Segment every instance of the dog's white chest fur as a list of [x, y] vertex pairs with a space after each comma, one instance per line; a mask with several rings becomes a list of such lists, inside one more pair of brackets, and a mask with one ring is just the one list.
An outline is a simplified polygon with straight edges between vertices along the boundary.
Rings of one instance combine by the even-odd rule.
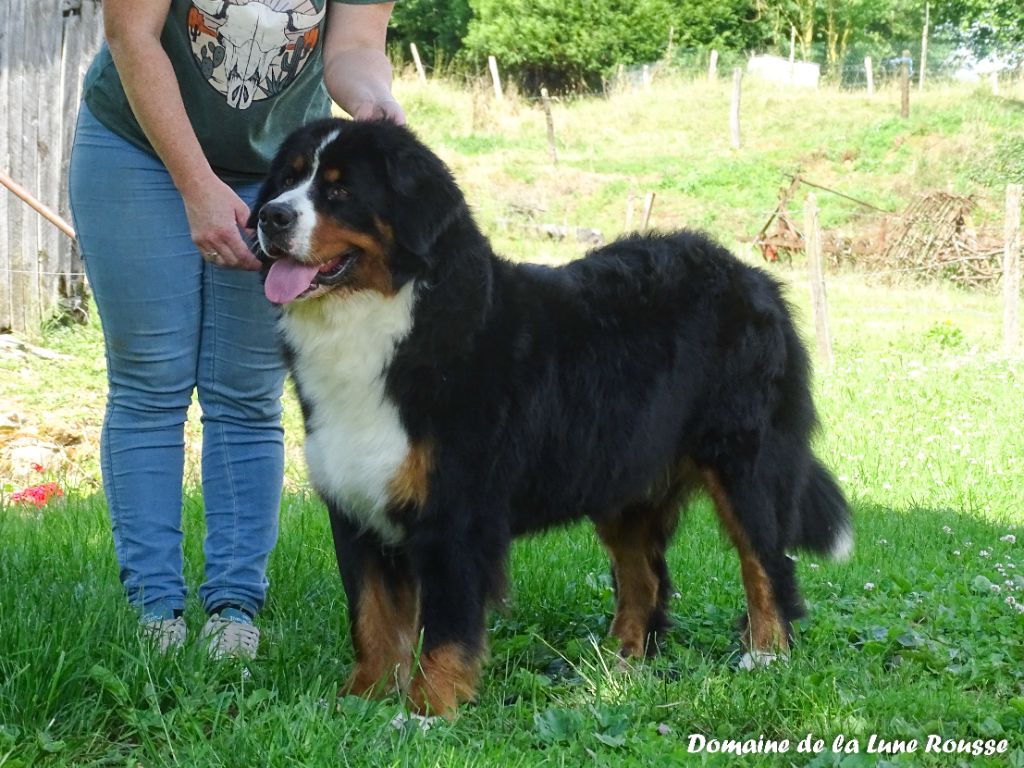
[[385, 395], [385, 376], [397, 344], [412, 326], [413, 285], [410, 281], [397, 295], [389, 297], [373, 291], [359, 291], [340, 300], [328, 299], [296, 305], [284, 314], [281, 323], [285, 338], [296, 354], [293, 371], [304, 397], [312, 407], [305, 444], [305, 451], [310, 481], [321, 495], [334, 501], [354, 522], [377, 533], [386, 543], [398, 543], [403, 533], [386, 514], [390, 484], [409, 452], [409, 441], [395, 406]]

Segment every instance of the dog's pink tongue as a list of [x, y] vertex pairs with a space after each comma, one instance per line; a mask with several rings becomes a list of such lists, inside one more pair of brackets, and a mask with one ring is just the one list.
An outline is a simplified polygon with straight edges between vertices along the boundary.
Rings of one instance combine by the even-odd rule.
[[318, 267], [304, 265], [290, 258], [282, 258], [272, 264], [266, 278], [264, 288], [266, 297], [272, 302], [278, 304], [285, 304], [293, 300], [307, 289], [318, 272]]

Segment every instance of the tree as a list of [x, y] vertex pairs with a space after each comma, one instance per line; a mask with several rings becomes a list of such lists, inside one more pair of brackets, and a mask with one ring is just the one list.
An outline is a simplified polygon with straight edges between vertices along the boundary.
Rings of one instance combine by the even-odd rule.
[[529, 91], [545, 86], [553, 90], [572, 90], [594, 88], [611, 69], [620, 64], [626, 65], [658, 60], [664, 53], [671, 21], [672, 4], [666, 0], [510, 0], [469, 0], [473, 15], [464, 42], [466, 55], [482, 60], [488, 55], [496, 55], [504, 70], [520, 80]]
[[404, 48], [403, 55], [408, 55], [408, 43], [415, 43], [425, 59], [439, 65], [445, 61], [451, 61], [461, 49], [471, 15], [469, 0], [403, 0], [395, 4], [389, 33], [391, 41], [399, 44]]
[[1017, 0], [952, 0], [944, 3], [937, 9], [936, 18], [939, 24], [944, 24], [957, 31], [962, 42], [969, 46], [974, 54], [980, 58], [994, 53], [1002, 55], [1019, 65], [1023, 55], [1020, 48], [1024, 43], [1024, 4]]

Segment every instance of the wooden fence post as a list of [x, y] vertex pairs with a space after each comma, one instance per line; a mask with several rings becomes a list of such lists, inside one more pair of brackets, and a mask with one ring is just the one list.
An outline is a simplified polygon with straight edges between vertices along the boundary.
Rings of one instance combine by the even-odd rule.
[[650, 192], [645, 195], [642, 218], [641, 232], [645, 232], [648, 230], [656, 193]]
[[717, 78], [717, 64], [719, 55], [717, 49], [712, 49], [710, 56], [708, 72], [708, 80], [713, 81]]
[[805, 245], [808, 261], [812, 303], [818, 354], [828, 371], [833, 367], [834, 359], [829, 328], [824, 276], [821, 233], [818, 217], [818, 208], [815, 194], [809, 192], [805, 206]]
[[923, 91], [925, 83], [927, 64], [928, 33], [930, 20], [930, 3], [926, 2], [924, 26], [922, 32], [921, 51], [919, 69], [919, 91]]
[[410, 49], [418, 75], [420, 81], [426, 83], [426, 78], [425, 72], [418, 49], [415, 43], [410, 43]]
[[548, 146], [552, 163], [556, 168], [558, 165], [557, 150], [555, 132], [548, 91], [546, 88], [541, 88], [541, 99], [546, 121]]
[[743, 74], [742, 68], [736, 67], [733, 72], [733, 88], [730, 115], [731, 142], [733, 148], [738, 150], [741, 146], [740, 123], [740, 106]]
[[910, 92], [910, 54], [909, 50], [904, 49], [902, 53], [902, 60], [900, 70], [901, 104], [901, 118], [909, 118]]
[[1017, 351], [1020, 337], [1019, 320], [1019, 313], [1021, 282], [1021, 220], [1022, 184], [1008, 184], [1006, 191], [1004, 232], [1003, 281], [1004, 316], [1003, 321], [1003, 347], [1005, 355], [1013, 355]]
[[867, 95], [870, 97], [874, 95], [874, 87], [873, 72], [872, 57], [868, 56], [864, 58], [864, 65], [866, 77], [867, 89]]
[[503, 99], [503, 95], [497, 62], [495, 57], [492, 55], [488, 55], [488, 66], [492, 79], [495, 97], [499, 101]]

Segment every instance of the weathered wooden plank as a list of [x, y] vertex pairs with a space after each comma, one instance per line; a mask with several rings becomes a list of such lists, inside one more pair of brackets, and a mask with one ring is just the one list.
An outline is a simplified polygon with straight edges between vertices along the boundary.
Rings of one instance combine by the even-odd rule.
[[[0, 126], [0, 166], [43, 202], [69, 218], [66, 184], [71, 144], [84, 73], [102, 38], [102, 21], [99, 0], [3, 0], [4, 10], [0, 15], [0, 104], [7, 108]], [[0, 329], [35, 330], [63, 293], [76, 293], [75, 281], [82, 285], [80, 261], [67, 238], [6, 190], [0, 190]], [[75, 11], [65, 18], [63, 10]]]
[[[62, 16], [59, 3], [34, 3], [36, 26], [42, 38], [38, 47], [41, 60], [33, 75], [35, 83], [37, 135], [35, 160], [38, 196], [51, 208], [56, 208], [59, 199], [61, 140], [59, 127], [61, 103], [60, 93], [61, 81], [59, 76], [62, 44]], [[34, 262], [36, 270], [34, 278], [36, 316], [41, 320], [49, 315], [58, 295], [56, 279], [59, 239], [64, 236], [49, 222], [38, 215], [34, 217], [38, 236], [38, 253]]]
[[[9, 114], [8, 128], [10, 175], [17, 180], [25, 179], [25, 131], [27, 119], [28, 98], [26, 53], [27, 21], [26, 4], [32, 0], [13, 0], [11, 11], [12, 18], [8, 65], [11, 75], [11, 110]], [[21, 330], [25, 328], [24, 317], [26, 253], [31, 244], [25, 231], [27, 223], [27, 213], [21, 202], [12, 202], [9, 211], [9, 221], [11, 252], [9, 263], [11, 288], [9, 297], [12, 327]]]
[[[12, 96], [12, 51], [16, 6], [24, 0], [10, 0], [9, 13], [0, 14], [0, 104], [7, 105], [9, 118], [0, 125], [0, 167], [11, 170], [11, 153], [9, 133], [17, 107]], [[12, 304], [12, 277], [11, 268], [14, 243], [11, 222], [17, 203], [7, 191], [0, 190], [0, 331], [13, 327]]]
[[[11, 327], [10, 307], [10, 226], [9, 222], [11, 202], [10, 197], [4, 190], [0, 189], [0, 331]], [[12, 8], [6, 13], [0, 14], [0, 104], [7, 104], [8, 115], [12, 105], [10, 94], [10, 57], [8, 52], [12, 27], [13, 5], [17, 0], [10, 0]], [[4, 121], [0, 126], [0, 168], [9, 168], [10, 152], [7, 137], [7, 128], [9, 121]]]
[[[61, 119], [61, 147], [60, 174], [61, 180], [58, 210], [65, 220], [71, 221], [67, 182], [75, 128], [82, 95], [82, 85], [85, 73], [103, 38], [101, 8], [99, 0], [79, 0], [78, 13], [65, 18], [64, 33], [64, 49], [61, 65]], [[84, 268], [77, 249], [69, 239], [63, 237], [60, 241], [58, 270], [64, 276], [64, 295], [77, 296], [84, 284]]]

